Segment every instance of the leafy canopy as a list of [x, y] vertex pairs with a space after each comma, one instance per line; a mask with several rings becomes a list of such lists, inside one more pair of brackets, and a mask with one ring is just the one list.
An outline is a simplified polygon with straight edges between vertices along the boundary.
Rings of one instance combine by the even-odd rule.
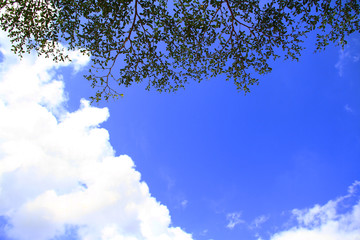
[[2, 0], [0, 4], [0, 20], [1, 28], [8, 32], [15, 53], [21, 55], [32, 50], [58, 61], [63, 61], [68, 58], [64, 49], [80, 49], [83, 53], [91, 56], [92, 65], [86, 77], [98, 90], [93, 100], [98, 101], [104, 98], [117, 97], [122, 86], [128, 87], [134, 83], [147, 82], [147, 89], [153, 88], [159, 91], [175, 91], [183, 87], [191, 79], [198, 81], [224, 73], [228, 79], [232, 79], [239, 90], [249, 92], [249, 86], [258, 83], [257, 75], [271, 72], [269, 62], [280, 57], [288, 58], [297, 60], [303, 47], [302, 42], [309, 32], [318, 29], [316, 48], [320, 51], [331, 42], [344, 46], [347, 36], [354, 32], [360, 32], [359, 21], [360, 9], [358, 0], [272, 0], [268, 1], [250, 0], [85, 0]]

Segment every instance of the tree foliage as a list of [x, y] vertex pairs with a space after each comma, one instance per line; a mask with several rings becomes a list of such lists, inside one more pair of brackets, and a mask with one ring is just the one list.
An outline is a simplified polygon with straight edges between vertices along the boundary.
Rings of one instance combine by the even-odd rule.
[[346, 44], [346, 37], [353, 32], [360, 32], [359, 21], [360, 9], [358, 0], [271, 0], [267, 1], [251, 0], [85, 0], [1, 0], [0, 24], [2, 29], [7, 31], [12, 43], [14, 52], [20, 55], [34, 50], [56, 61], [63, 61], [68, 58], [64, 49], [80, 49], [83, 53], [91, 55], [92, 65], [86, 77], [98, 90], [93, 100], [98, 101], [103, 98], [118, 97], [122, 87], [127, 87], [135, 83], [147, 81], [147, 89], [153, 88], [159, 91], [175, 91], [183, 87], [191, 79], [198, 81], [223, 74], [233, 81], [238, 89], [248, 92], [251, 85], [258, 83], [258, 75], [270, 72], [269, 62], [280, 57], [288, 58], [297, 60], [303, 48], [302, 44], [308, 33], [318, 29], [316, 47], [319, 51], [332, 42], [342, 45]]

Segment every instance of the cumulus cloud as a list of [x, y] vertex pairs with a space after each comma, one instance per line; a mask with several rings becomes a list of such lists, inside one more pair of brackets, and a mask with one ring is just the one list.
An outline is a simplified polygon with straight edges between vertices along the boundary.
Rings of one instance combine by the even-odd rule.
[[134, 162], [127, 156], [116, 156], [114, 150], [110, 144], [108, 131], [98, 126], [109, 117], [109, 109], [92, 107], [87, 100], [82, 100], [79, 109], [74, 112], [68, 112], [64, 106], [66, 99], [64, 92], [64, 84], [55, 71], [60, 67], [71, 66], [77, 71], [89, 61], [77, 53], [72, 53], [73, 63], [56, 64], [46, 59], [27, 55], [21, 62], [9, 52], [9, 45], [4, 34], [0, 34], [0, 40], [2, 56], [0, 87], [0, 216], [6, 223], [0, 225], [0, 232], [5, 232], [6, 238], [22, 240], [48, 240], [74, 232], [79, 239], [94, 240], [125, 240], [140, 239], [163, 240], [174, 239], [183, 240], [192, 239], [191, 235], [172, 225], [168, 209], [151, 196], [147, 184], [141, 180], [141, 174], [135, 170]]
[[292, 213], [296, 220], [296, 226], [293, 227], [275, 234], [271, 238], [271, 240], [337, 240], [360, 240], [360, 201], [359, 196], [360, 182], [355, 180], [354, 184], [349, 187], [348, 194], [333, 200], [331, 200], [324, 205], [316, 205], [312, 208], [299, 210], [300, 209], [294, 209]]

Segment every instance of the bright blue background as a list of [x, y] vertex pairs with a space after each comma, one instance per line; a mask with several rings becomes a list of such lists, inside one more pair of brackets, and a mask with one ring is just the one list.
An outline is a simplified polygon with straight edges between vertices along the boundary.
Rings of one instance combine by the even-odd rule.
[[[324, 52], [313, 54], [313, 41], [307, 42], [309, 49], [303, 52], [299, 62], [278, 60], [273, 66], [273, 72], [260, 78], [260, 86], [254, 86], [246, 96], [241, 92], [237, 92], [234, 84], [222, 77], [199, 83], [193, 82], [175, 94], [160, 94], [154, 91], [144, 91], [145, 85], [135, 85], [119, 91], [126, 95], [117, 101], [103, 102], [95, 106], [110, 108], [110, 119], [102, 125], [109, 130], [111, 143], [118, 154], [127, 154], [132, 158], [154, 197], [169, 208], [174, 226], [180, 226], [194, 235], [195, 239], [253, 239], [257, 231], [265, 237], [285, 222], [291, 209], [309, 207], [317, 203], [323, 204], [329, 200], [346, 193], [347, 187], [360, 178], [360, 62], [353, 58], [360, 55], [359, 37], [353, 36], [349, 46], [344, 50], [351, 55], [345, 58], [342, 77], [335, 67], [340, 55], [340, 47], [331, 46]], [[80, 74], [74, 75], [64, 70], [67, 90], [69, 94], [69, 109], [76, 110], [79, 105], [79, 99], [95, 93]], [[250, 230], [246, 224], [238, 224], [233, 230], [227, 229], [226, 214], [232, 212], [242, 212], [241, 218], [249, 224], [261, 214], [270, 217], [261, 229]], [[189, 201], [186, 207], [180, 206], [183, 200]], [[345, 109], [346, 104], [351, 108], [352, 112]], [[205, 236], [200, 233], [207, 229]]]

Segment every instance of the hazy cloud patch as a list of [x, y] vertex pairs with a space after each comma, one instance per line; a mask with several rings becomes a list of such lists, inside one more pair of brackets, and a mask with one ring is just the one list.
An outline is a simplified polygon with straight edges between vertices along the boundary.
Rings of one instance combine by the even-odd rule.
[[256, 217], [251, 223], [250, 228], [260, 228], [262, 224], [266, 222], [267, 220], [268, 222], [269, 216], [263, 215]]
[[225, 226], [229, 229], [233, 229], [236, 225], [245, 223], [246, 222], [242, 219], [241, 218], [241, 212], [231, 212], [233, 213], [228, 213], [226, 216], [226, 218], [228, 222], [229, 223]]
[[355, 50], [355, 47], [359, 48], [359, 42], [355, 40], [352, 41], [342, 49], [339, 50], [338, 60], [336, 64], [335, 63], [335, 67], [338, 71], [338, 74], [341, 78], [343, 75], [345, 70], [345, 66], [350, 63], [353, 62], [358, 62], [360, 58], [360, 53]]
[[184, 208], [186, 208], [188, 204], [188, 200], [184, 199], [186, 200], [181, 201], [181, 204], [182, 208], [186, 209]]
[[351, 113], [355, 112], [354, 111], [347, 103], [344, 107], [345, 111]]

